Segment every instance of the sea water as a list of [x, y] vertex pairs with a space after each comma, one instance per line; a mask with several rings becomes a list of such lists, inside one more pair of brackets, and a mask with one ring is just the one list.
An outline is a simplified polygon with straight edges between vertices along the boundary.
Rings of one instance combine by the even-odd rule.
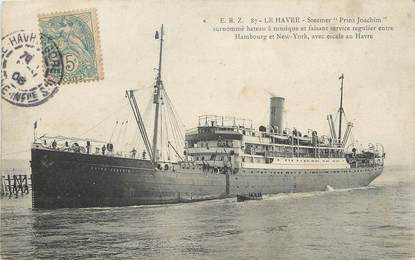
[[78, 258], [103, 259], [239, 259], [415, 259], [415, 172], [408, 170], [386, 169], [383, 174], [368, 187], [344, 190], [329, 189], [325, 191], [302, 193], [267, 195], [260, 201], [250, 201], [238, 203], [235, 198], [183, 204], [106, 208], [43, 210], [32, 210], [30, 193], [22, 198], [1, 198], [1, 259], [73, 259]]

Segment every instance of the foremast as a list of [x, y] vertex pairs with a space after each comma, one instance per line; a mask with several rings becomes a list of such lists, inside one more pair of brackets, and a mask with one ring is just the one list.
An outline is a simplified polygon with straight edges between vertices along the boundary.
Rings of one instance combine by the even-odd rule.
[[160, 106], [161, 96], [161, 92], [163, 88], [163, 85], [161, 77], [162, 59], [163, 31], [163, 24], [160, 31], [160, 36], [158, 31], [156, 31], [155, 39], [160, 39], [160, 47], [159, 60], [158, 71], [154, 88], [153, 104], [155, 104], [155, 118], [154, 123], [153, 142], [151, 145], [144, 124], [134, 93], [135, 90], [126, 90], [126, 96], [128, 99], [141, 134], [146, 149], [152, 162], [155, 163], [159, 160], [158, 149], [157, 151], [159, 120]]
[[159, 64], [158, 68], [158, 72], [156, 80], [156, 83], [154, 87], [154, 93], [153, 102], [155, 105], [155, 116], [153, 134], [153, 146], [152, 150], [153, 152], [153, 156], [152, 160], [154, 163], [158, 161], [159, 157], [159, 151], [157, 150], [158, 142], [158, 137], [159, 117], [160, 107], [161, 95], [161, 91], [163, 87], [163, 83], [161, 78], [162, 60], [162, 55], [163, 39], [164, 33], [163, 29], [163, 25], [161, 25], [160, 36], [158, 31], [156, 31], [156, 33], [155, 38], [160, 40]]

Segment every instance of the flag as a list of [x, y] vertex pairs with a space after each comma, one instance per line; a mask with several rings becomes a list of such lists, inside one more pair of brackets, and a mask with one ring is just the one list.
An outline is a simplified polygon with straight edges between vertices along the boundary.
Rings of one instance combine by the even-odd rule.
[[37, 121], [35, 121], [34, 124], [34, 129], [38, 128], [37, 127]]
[[155, 39], [159, 39], [159, 32], [157, 30], [155, 34]]
[[344, 75], [343, 74], [338, 78], [340, 79], [344, 79]]

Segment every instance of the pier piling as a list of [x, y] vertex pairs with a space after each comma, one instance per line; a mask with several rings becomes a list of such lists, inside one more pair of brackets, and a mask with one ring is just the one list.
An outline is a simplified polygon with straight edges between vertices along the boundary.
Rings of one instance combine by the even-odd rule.
[[19, 192], [22, 197], [25, 194], [29, 194], [30, 191], [29, 180], [31, 181], [31, 178], [24, 174], [15, 174], [11, 175], [9, 174], [6, 176], [1, 176], [1, 196], [8, 196], [8, 198], [11, 198], [12, 196], [19, 197]]

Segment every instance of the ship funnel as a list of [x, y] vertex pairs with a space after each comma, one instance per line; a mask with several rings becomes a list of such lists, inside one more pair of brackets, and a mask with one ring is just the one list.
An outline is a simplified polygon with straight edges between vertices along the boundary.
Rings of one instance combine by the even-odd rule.
[[275, 96], [270, 98], [270, 126], [275, 129], [277, 133], [281, 134], [283, 131], [283, 111], [285, 99], [282, 97], [277, 97]]

